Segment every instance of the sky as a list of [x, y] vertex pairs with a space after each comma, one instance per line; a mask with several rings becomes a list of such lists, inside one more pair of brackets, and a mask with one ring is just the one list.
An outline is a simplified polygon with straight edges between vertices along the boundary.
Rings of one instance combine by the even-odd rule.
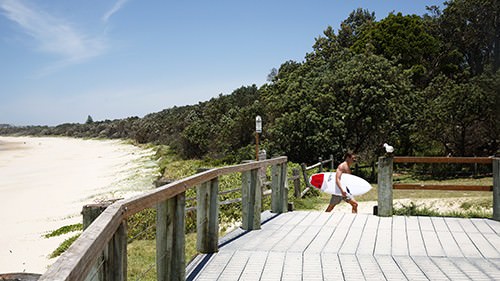
[[89, 115], [96, 121], [110, 120], [135, 116], [139, 117], [171, 107], [196, 104], [218, 96], [230, 94], [240, 86], [263, 85], [271, 70], [290, 60], [301, 62], [312, 49], [314, 42], [329, 25], [337, 31], [342, 20], [346, 19], [354, 9], [363, 8], [375, 13], [377, 21], [383, 19], [391, 12], [422, 15], [426, 12], [425, 6], [436, 5], [443, 8], [443, 1], [429, 0], [352, 0], [348, 1], [302, 0], [193, 1], [147, 0], [84, 0], [77, 1], [57, 0], [46, 1], [26, 0], [0, 0], [0, 124], [25, 125], [56, 125], [64, 123], [84, 123]]

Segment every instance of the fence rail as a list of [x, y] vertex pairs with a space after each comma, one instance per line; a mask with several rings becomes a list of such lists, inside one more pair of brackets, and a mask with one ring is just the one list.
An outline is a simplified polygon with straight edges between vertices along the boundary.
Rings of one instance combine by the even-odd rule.
[[84, 280], [93, 273], [95, 262], [105, 257], [102, 276], [107, 280], [126, 280], [127, 235], [125, 219], [147, 208], [157, 206], [157, 264], [158, 280], [185, 280], [184, 238], [185, 191], [191, 188], [197, 187], [197, 196], [198, 202], [206, 202], [197, 204], [197, 215], [200, 219], [197, 224], [198, 232], [197, 247], [200, 252], [208, 253], [217, 251], [217, 245], [213, 246], [213, 236], [218, 237], [218, 198], [218, 177], [233, 173], [242, 173], [242, 197], [243, 229], [251, 230], [260, 228], [261, 193], [256, 191], [259, 184], [258, 170], [272, 165], [272, 212], [279, 213], [287, 211], [287, 175], [286, 170], [287, 157], [280, 157], [272, 159], [213, 169], [170, 183], [132, 198], [118, 201], [106, 208], [85, 230], [81, 235], [57, 261], [38, 280]]
[[420, 157], [400, 156], [396, 156], [392, 158], [394, 163], [460, 163], [467, 164], [465, 163], [486, 164], [491, 164], [494, 158], [488, 157]]

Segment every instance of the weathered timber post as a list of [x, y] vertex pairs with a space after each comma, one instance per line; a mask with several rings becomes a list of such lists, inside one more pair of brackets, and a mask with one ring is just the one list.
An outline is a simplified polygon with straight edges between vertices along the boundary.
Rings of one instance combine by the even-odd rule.
[[493, 158], [492, 164], [493, 170], [493, 219], [497, 221], [500, 221], [500, 158]]
[[260, 229], [261, 225], [260, 216], [262, 200], [262, 194], [261, 185], [258, 174], [258, 168], [247, 171], [242, 172], [241, 179], [242, 177], [242, 228], [245, 230], [253, 230]]
[[319, 169], [319, 173], [322, 173], [323, 171], [323, 166], [322, 157], [320, 157], [319, 156], [318, 161], [320, 164]]
[[[108, 203], [102, 203], [98, 204], [91, 204], [83, 206], [82, 212], [83, 222], [83, 230], [87, 229], [91, 224], [110, 204]], [[103, 281], [105, 276], [103, 267], [98, 267], [98, 266], [104, 258], [104, 252], [99, 259], [90, 271], [86, 280], [94, 280]]]
[[393, 215], [393, 199], [392, 184], [393, 162], [393, 157], [379, 157], [378, 168], [378, 215], [385, 217]]
[[219, 226], [218, 213], [219, 212], [218, 205], [218, 178], [215, 178], [198, 186], [196, 191], [197, 203], [197, 250], [201, 253], [213, 253], [218, 251]]
[[293, 168], [292, 171], [294, 187], [294, 194], [295, 198], [300, 198], [301, 194], [300, 185], [300, 173], [298, 169], [297, 168]]
[[161, 281], [170, 280], [185, 280], [185, 218], [185, 193], [182, 193], [162, 203], [157, 204], [156, 231], [156, 246], [157, 280]]
[[108, 245], [108, 249], [107, 254], [108, 255], [107, 262], [104, 263], [104, 269], [106, 273], [107, 277], [105, 280], [127, 280], [127, 226], [126, 221], [122, 221], [120, 225], [110, 241]]
[[271, 208], [273, 213], [282, 213], [287, 212], [288, 208], [288, 203], [287, 174], [287, 166], [285, 162], [281, 164], [277, 164], [272, 166], [272, 195]]
[[282, 172], [280, 188], [281, 192], [282, 210], [282, 212], [287, 212], [288, 210], [288, 189], [287, 168], [287, 164], [286, 162], [281, 164], [281, 174]]
[[[92, 268], [88, 276], [93, 276], [92, 280], [126, 280], [127, 272], [127, 230], [126, 223], [124, 220], [120, 225], [109, 242], [101, 257], [103, 260], [102, 266], [97, 265]], [[112, 202], [105, 202], [103, 203], [85, 205], [82, 210], [83, 220], [83, 226], [84, 230], [91, 225], [91, 224]]]
[[334, 159], [332, 153], [330, 156], [330, 169], [331, 167], [330, 171], [333, 172], [334, 168], [335, 170], [334, 163]]

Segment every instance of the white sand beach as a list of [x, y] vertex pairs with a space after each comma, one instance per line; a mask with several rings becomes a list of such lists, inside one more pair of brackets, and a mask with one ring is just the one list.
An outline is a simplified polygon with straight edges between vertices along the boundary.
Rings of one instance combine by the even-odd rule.
[[63, 241], [76, 233], [44, 239], [43, 235], [60, 227], [76, 223], [81, 223], [82, 219], [80, 213], [83, 205], [116, 198], [127, 198], [145, 190], [153, 188], [153, 182], [159, 174], [158, 166], [151, 158], [154, 151], [137, 147], [117, 140], [92, 140], [46, 137], [0, 137], [0, 273], [26, 272], [33, 273], [42, 273], [56, 260], [47, 258]]

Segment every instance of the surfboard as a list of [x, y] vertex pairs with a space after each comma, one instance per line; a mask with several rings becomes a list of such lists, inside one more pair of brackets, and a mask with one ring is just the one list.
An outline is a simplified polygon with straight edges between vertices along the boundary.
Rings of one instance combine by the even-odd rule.
[[[325, 173], [321, 173], [313, 174], [309, 179], [310, 184], [323, 192], [330, 194], [342, 196], [340, 189], [336, 186], [335, 180], [336, 172], [327, 172]], [[344, 189], [345, 190], [352, 195], [361, 195], [367, 192], [372, 188], [370, 184], [365, 180], [357, 176], [351, 174], [343, 173], [341, 176], [341, 184]]]

